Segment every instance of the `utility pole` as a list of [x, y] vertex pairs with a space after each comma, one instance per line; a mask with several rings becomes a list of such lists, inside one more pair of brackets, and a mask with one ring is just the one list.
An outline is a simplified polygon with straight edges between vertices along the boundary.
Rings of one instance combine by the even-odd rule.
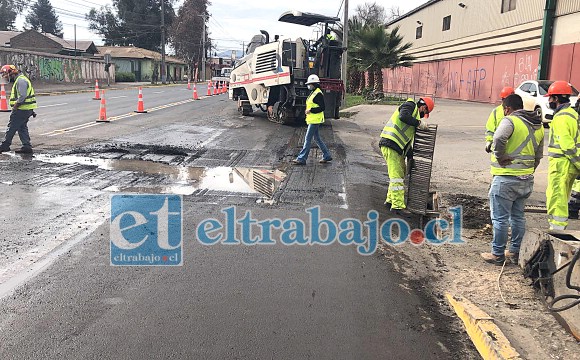
[[206, 81], [206, 44], [205, 46], [206, 40], [206, 19], [209, 15], [205, 14], [201, 15], [199, 14], [196, 16], [199, 16], [203, 18], [202, 37], [202, 81]]
[[345, 89], [345, 93], [346, 95], [347, 81], [347, 69], [348, 35], [348, 10], [349, 6], [348, 4], [348, 0], [343, 0], [345, 1], [344, 6], [344, 11], [343, 34], [343, 47], [345, 50], [342, 55], [341, 75], [342, 79]]
[[164, 16], [165, 10], [165, 0], [161, 0], [161, 76], [162, 84], [166, 84], [166, 78], [165, 53], [165, 20]]
[[75, 49], [74, 55], [76, 58], [77, 54], [77, 47], [76, 28], [76, 24], [74, 24], [74, 45]]

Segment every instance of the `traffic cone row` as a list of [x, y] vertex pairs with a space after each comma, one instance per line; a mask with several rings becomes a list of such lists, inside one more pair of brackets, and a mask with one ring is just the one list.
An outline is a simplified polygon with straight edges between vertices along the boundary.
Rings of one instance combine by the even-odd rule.
[[96, 79], [95, 82], [95, 95], [93, 99], [96, 100], [101, 100], [99, 86], [98, 79]]
[[0, 112], [9, 112], [11, 111], [8, 107], [5, 89], [4, 84], [1, 84], [0, 93]]
[[[107, 119], [106, 108], [105, 91], [103, 90], [95, 93], [95, 99], [101, 100], [99, 114], [99, 118], [95, 121], [100, 122], [111, 122]], [[221, 83], [221, 85], [213, 84], [209, 80], [207, 90], [207, 96], [212, 96], [212, 87], [213, 89], [213, 95], [221, 94], [227, 91], [227, 87], [225, 83]], [[3, 84], [1, 85], [0, 104], [0, 111], [10, 111], [7, 106], [5, 89]], [[144, 106], [142, 89], [140, 86], [138, 96], [138, 105], [136, 113], [148, 113], [144, 110]], [[193, 100], [199, 100], [199, 97], [197, 91], [196, 85], [194, 82], [193, 89]], [[95, 86], [98, 90], [98, 79]]]
[[105, 91], [103, 90], [101, 95], [99, 97], [101, 101], [100, 106], [99, 118], [95, 121], [100, 122], [109, 122], [111, 121], [107, 119], [106, 110]]

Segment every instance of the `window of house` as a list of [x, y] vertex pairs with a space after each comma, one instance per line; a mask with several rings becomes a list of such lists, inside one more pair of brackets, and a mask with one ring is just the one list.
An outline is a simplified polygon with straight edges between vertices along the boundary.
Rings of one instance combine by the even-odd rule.
[[502, 7], [501, 12], [503, 13], [511, 11], [516, 9], [516, 1], [518, 0], [502, 0]]
[[422, 30], [423, 26], [421, 25], [416, 28], [416, 39], [418, 39], [422, 38]]
[[443, 29], [441, 30], [446, 31], [450, 29], [451, 18], [451, 15], [450, 15], [443, 18]]

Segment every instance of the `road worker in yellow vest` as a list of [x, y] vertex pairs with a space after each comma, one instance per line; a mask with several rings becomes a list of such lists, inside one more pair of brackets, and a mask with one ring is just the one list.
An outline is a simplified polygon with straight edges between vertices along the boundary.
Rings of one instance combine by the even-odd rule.
[[404, 179], [406, 170], [405, 162], [405, 158], [413, 144], [414, 135], [417, 128], [424, 130], [429, 129], [425, 120], [433, 110], [435, 105], [433, 99], [429, 97], [422, 97], [416, 103], [413, 99], [409, 99], [396, 110], [382, 130], [379, 146], [387, 165], [387, 169], [389, 178], [389, 185], [385, 205], [392, 211], [399, 214], [406, 208], [405, 199]]
[[5, 81], [13, 82], [9, 103], [12, 108], [12, 112], [8, 124], [4, 139], [0, 146], [0, 152], [9, 152], [14, 135], [18, 132], [22, 145], [21, 149], [14, 151], [17, 153], [32, 153], [32, 147], [27, 124], [30, 117], [34, 115], [34, 111], [37, 107], [34, 89], [29, 79], [24, 75], [19, 73], [18, 69], [13, 65], [5, 65], [0, 68], [0, 76]]
[[[580, 210], [580, 177], [577, 177], [573, 184], [570, 199], [568, 205], [568, 214], [569, 219], [578, 219], [580, 218], [579, 214]], [[580, 114], [580, 97], [576, 102], [574, 109], [576, 112]], [[580, 147], [580, 143], [578, 146]]]
[[[491, 160], [491, 173], [493, 177], [489, 192], [490, 212], [493, 228], [493, 238], [491, 246], [491, 252], [480, 254], [486, 262], [502, 265], [507, 257], [512, 263], [517, 264], [519, 255], [520, 246], [525, 233], [526, 223], [524, 211], [525, 203], [531, 194], [533, 189], [534, 179], [533, 175], [543, 155], [544, 133], [541, 119], [535, 112], [523, 110], [523, 100], [518, 94], [510, 94], [502, 102], [504, 116], [494, 133]], [[508, 252], [506, 250], [510, 225], [511, 227], [511, 239]]]
[[486, 145], [485, 149], [487, 153], [491, 153], [492, 149], [491, 148], [495, 131], [499, 125], [500, 121], [504, 118], [503, 100], [508, 96], [515, 93], [514, 88], [509, 86], [503, 88], [500, 93], [500, 98], [502, 103], [493, 110], [490, 114], [486, 123], [486, 134], [485, 132]]
[[333, 160], [330, 152], [319, 134], [319, 126], [324, 123], [325, 119], [324, 114], [325, 106], [324, 95], [320, 87], [320, 80], [318, 76], [312, 73], [307, 79], [306, 85], [311, 92], [306, 100], [306, 107], [305, 111], [306, 117], [306, 122], [308, 126], [305, 137], [303, 148], [296, 158], [292, 162], [297, 165], [305, 165], [309, 155], [311, 144], [313, 138], [317, 142], [318, 146], [322, 153], [322, 157], [319, 162], [322, 163], [327, 163]]
[[546, 200], [549, 226], [554, 230], [565, 230], [568, 224], [568, 201], [574, 181], [580, 174], [580, 156], [578, 122], [579, 115], [570, 104], [570, 96], [573, 92], [571, 84], [565, 81], [555, 81], [550, 86], [546, 95], [549, 99], [549, 107], [555, 111], [550, 126], [548, 152], [549, 159], [548, 178], [548, 186], [546, 192]]

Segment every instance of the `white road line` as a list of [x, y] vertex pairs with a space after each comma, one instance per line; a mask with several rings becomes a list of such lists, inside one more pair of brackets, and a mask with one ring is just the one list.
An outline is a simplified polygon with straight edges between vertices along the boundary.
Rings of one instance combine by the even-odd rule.
[[160, 94], [166, 92], [164, 91], [159, 91], [155, 92], [152, 93], [156, 94]]
[[[74, 126], [67, 128], [54, 130], [40, 135], [45, 136], [55, 136], [60, 135], [71, 132], [84, 129], [95, 126], [101, 124], [98, 122], [91, 122]], [[163, 105], [145, 110], [150, 113], [155, 111], [164, 109], [183, 104], [189, 103], [195, 101], [193, 99], [190, 99]], [[135, 116], [140, 114], [133, 112], [129, 113], [116, 116], [110, 117], [107, 119], [111, 122]]]
[[106, 99], [116, 99], [121, 98], [125, 98], [128, 96], [116, 96], [114, 97], [109, 97]]
[[68, 103], [61, 103], [59, 104], [48, 105], [38, 106], [38, 108], [40, 108], [52, 107], [57, 106], [68, 105]]

